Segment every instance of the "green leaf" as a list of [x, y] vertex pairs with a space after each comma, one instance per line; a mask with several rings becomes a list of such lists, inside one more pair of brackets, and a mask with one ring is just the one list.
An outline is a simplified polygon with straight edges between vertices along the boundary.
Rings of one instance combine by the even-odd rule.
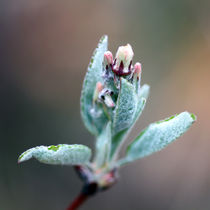
[[134, 125], [136, 121], [137, 121], [141, 114], [144, 108], [146, 100], [145, 98], [141, 98], [139, 102], [138, 103], [136, 112], [134, 118], [130, 127], [126, 129], [121, 131], [115, 135], [113, 136], [112, 141], [112, 149], [111, 156], [112, 156], [119, 151], [122, 144], [123, 144], [126, 139], [126, 138]]
[[121, 85], [117, 101], [116, 107], [114, 112], [113, 123], [113, 135], [114, 135], [125, 129], [130, 127], [132, 123], [135, 116], [138, 101], [137, 100], [137, 95], [136, 95], [134, 86], [125, 79], [123, 78], [121, 78]]
[[32, 158], [34, 158], [41, 162], [46, 164], [63, 165], [81, 165], [86, 164], [89, 162], [91, 155], [91, 151], [87, 146], [76, 144], [72, 145], [62, 144], [58, 144], [60, 145], [42, 146], [38, 146], [30, 149], [26, 151], [19, 156], [18, 163], [19, 163], [23, 162]]
[[81, 115], [85, 125], [89, 131], [92, 134], [97, 136], [103, 129], [107, 123], [108, 119], [103, 110], [102, 105], [93, 106], [93, 96], [97, 81], [98, 82], [102, 82], [102, 67], [104, 52], [108, 51], [107, 50], [108, 44], [108, 38], [107, 36], [103, 36], [100, 40], [98, 46], [94, 52], [89, 65], [87, 71], [83, 84], [83, 86], [81, 96]]
[[96, 156], [95, 161], [97, 168], [99, 168], [106, 164], [109, 160], [111, 147], [111, 122], [109, 122], [106, 127], [103, 131], [98, 137], [96, 143]]
[[149, 95], [150, 87], [150, 86], [146, 84], [145, 83], [142, 87], [141, 85], [139, 96], [139, 98], [143, 98], [142, 97], [146, 99], [146, 101]]
[[134, 125], [135, 123], [139, 118], [145, 106], [146, 101], [149, 95], [150, 86], [146, 84], [145, 84], [141, 87], [140, 92], [140, 93], [138, 97], [139, 98], [137, 106], [137, 109], [135, 115], [134, 120], [132, 124]]
[[[136, 122], [139, 118], [145, 106], [146, 100], [148, 97], [149, 93], [149, 89], [150, 89], [149, 85], [146, 84], [141, 87], [139, 97], [138, 95], [138, 100], [135, 114], [132, 121], [131, 120], [130, 124], [131, 122], [130, 127], [119, 132], [113, 136], [112, 141], [112, 146], [111, 157], [116, 153], [118, 153], [118, 151], [120, 148], [120, 147], [126, 139], [127, 136]], [[115, 159], [117, 156], [117, 154], [116, 155]]]
[[193, 115], [187, 112], [182, 112], [181, 114], [173, 116], [164, 120], [149, 125], [149, 127], [142, 131], [138, 137], [128, 146], [126, 153], [126, 157], [118, 162], [119, 166], [124, 164], [149, 155], [162, 149], [175, 140], [188, 130], [189, 128], [195, 120], [195, 115]]

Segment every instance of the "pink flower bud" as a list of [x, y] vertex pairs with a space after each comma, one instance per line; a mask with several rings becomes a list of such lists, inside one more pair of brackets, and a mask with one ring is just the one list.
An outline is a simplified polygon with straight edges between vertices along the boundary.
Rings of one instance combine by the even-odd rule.
[[110, 51], [106, 51], [104, 54], [104, 65], [107, 66], [108, 64], [108, 66], [113, 64], [113, 56], [111, 52]]
[[127, 46], [120, 46], [117, 51], [116, 56], [115, 70], [117, 71], [119, 68], [123, 68], [123, 73], [129, 73], [131, 64], [134, 54], [132, 48], [130, 44], [125, 45]]
[[103, 87], [102, 83], [101, 82], [97, 82], [96, 86], [97, 92], [98, 92], [102, 91]]
[[96, 85], [93, 97], [93, 103], [94, 101], [94, 104], [97, 99], [100, 92], [102, 91], [103, 87], [102, 83], [101, 82], [97, 82]]
[[141, 65], [138, 61], [134, 66], [133, 77], [133, 83], [136, 90], [139, 95], [140, 89], [141, 75]]
[[134, 73], [137, 74], [138, 79], [139, 78], [141, 73], [141, 65], [138, 61], [134, 66]]

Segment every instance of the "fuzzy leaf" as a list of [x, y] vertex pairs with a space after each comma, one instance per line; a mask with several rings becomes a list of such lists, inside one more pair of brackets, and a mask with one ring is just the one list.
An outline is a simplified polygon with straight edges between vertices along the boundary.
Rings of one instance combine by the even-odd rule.
[[181, 114], [173, 116], [164, 120], [149, 125], [149, 127], [142, 131], [138, 137], [128, 146], [126, 153], [126, 157], [118, 162], [119, 166], [124, 164], [149, 155], [162, 149], [175, 140], [188, 130], [189, 128], [195, 120], [195, 115], [191, 114], [187, 112], [182, 112]]
[[119, 132], [115, 135], [113, 136], [112, 141], [112, 145], [111, 156], [113, 156], [116, 151], [120, 149], [120, 147], [126, 139], [127, 136], [137, 120], [141, 114], [144, 108], [146, 100], [145, 98], [141, 98], [139, 102], [138, 103], [137, 108], [133, 121], [132, 120], [131, 125], [130, 127]]
[[98, 137], [96, 143], [96, 155], [95, 162], [98, 168], [103, 166], [103, 165], [109, 161], [111, 146], [111, 122], [109, 122], [106, 127], [103, 131]]
[[145, 84], [141, 87], [140, 92], [140, 93], [138, 97], [139, 98], [138, 100], [137, 109], [135, 115], [134, 120], [132, 124], [134, 125], [135, 123], [139, 118], [145, 106], [145, 104], [149, 95], [150, 86], [146, 84]]
[[32, 158], [34, 158], [41, 162], [46, 164], [63, 165], [82, 165], [88, 163], [90, 159], [91, 155], [91, 151], [87, 146], [76, 144], [72, 145], [62, 144], [58, 144], [60, 145], [42, 146], [38, 146], [30, 149], [26, 151], [19, 156], [18, 163], [19, 163], [23, 162]]
[[145, 83], [142, 87], [141, 85], [139, 96], [139, 98], [143, 98], [142, 97], [146, 99], [146, 101], [149, 95], [150, 87], [150, 86], [146, 84]]
[[98, 46], [95, 50], [92, 57], [89, 65], [87, 71], [83, 84], [83, 86], [81, 96], [81, 115], [85, 125], [89, 131], [91, 133], [97, 136], [102, 130], [106, 124], [107, 124], [108, 120], [103, 110], [102, 106], [99, 106], [93, 107], [93, 96], [96, 85], [96, 83], [100, 81], [102, 82], [102, 67], [104, 52], [107, 51], [108, 43], [108, 38], [107, 36], [103, 36], [100, 40]]
[[113, 156], [116, 151], [120, 149], [120, 145], [122, 145], [126, 138], [129, 133], [137, 120], [138, 120], [145, 106], [146, 100], [148, 98], [149, 92], [149, 85], [146, 84], [141, 87], [139, 97], [138, 95], [138, 100], [135, 114], [133, 119], [129, 128], [123, 130], [114, 135], [112, 141], [112, 145], [111, 156]]
[[137, 95], [136, 95], [134, 86], [125, 79], [123, 78], [121, 78], [121, 86], [118, 97], [116, 107], [114, 112], [113, 123], [113, 135], [114, 135], [127, 128], [130, 127], [135, 116], [136, 111], [137, 107]]

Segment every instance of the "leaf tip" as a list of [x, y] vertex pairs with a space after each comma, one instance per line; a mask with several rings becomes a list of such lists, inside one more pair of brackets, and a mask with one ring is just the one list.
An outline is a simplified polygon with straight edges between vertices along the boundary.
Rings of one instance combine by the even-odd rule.
[[100, 39], [98, 45], [98, 46], [104, 43], [108, 43], [108, 35], [104, 34]]
[[101, 38], [99, 42], [100, 43], [104, 41], [108, 41], [108, 35], [104, 34]]
[[150, 90], [150, 85], [146, 84], [144, 84], [144, 87], [149, 90]]
[[147, 84], [143, 84], [145, 85], [141, 86], [139, 94], [140, 94], [140, 97], [143, 97], [147, 99], [149, 95], [150, 91], [150, 86]]
[[197, 119], [197, 116], [195, 114], [191, 113], [190, 114], [190, 115], [193, 120], [194, 123]]
[[179, 115], [184, 114], [187, 116], [188, 114], [188, 118], [191, 122], [191, 126], [197, 119], [197, 116], [193, 113], [187, 111], [183, 111], [185, 112], [179, 114]]
[[20, 155], [18, 159], [18, 164], [19, 164], [32, 158], [32, 149], [28, 149], [30, 150], [27, 150]]

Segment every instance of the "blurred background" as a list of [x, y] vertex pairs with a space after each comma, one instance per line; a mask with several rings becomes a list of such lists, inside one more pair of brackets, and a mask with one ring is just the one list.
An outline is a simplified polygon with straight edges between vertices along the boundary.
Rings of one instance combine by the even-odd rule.
[[104, 210], [108, 209], [125, 210], [129, 209], [136, 210], [205, 210], [210, 209], [210, 115], [209, 109], [210, 95], [210, 1], [182, 0], [128, 0], [109, 0], [105, 1], [97, 0], [82, 1], [78, 0], [59, 1], [55, 0], [1, 0], [0, 5], [0, 139], [0, 210], [64, 210], [80, 190], [82, 184], [71, 167], [51, 166], [42, 164], [32, 160], [17, 166], [17, 156], [28, 148], [39, 145], [48, 145], [62, 143], [82, 143], [93, 148], [94, 140], [84, 127], [80, 115], [80, 93], [86, 69], [93, 51], [102, 35], [106, 33], [109, 37], [109, 49], [115, 54], [118, 46], [130, 43], [133, 47], [135, 53], [134, 62], [139, 61], [143, 64], [142, 84], [147, 83], [151, 85], [151, 94], [141, 118], [136, 125], [128, 140], [131, 140], [149, 123], [186, 110], [193, 112], [198, 116], [197, 121], [187, 133], [166, 149], [160, 152], [122, 168], [119, 181], [113, 188], [90, 199], [81, 209], [88, 210]]

